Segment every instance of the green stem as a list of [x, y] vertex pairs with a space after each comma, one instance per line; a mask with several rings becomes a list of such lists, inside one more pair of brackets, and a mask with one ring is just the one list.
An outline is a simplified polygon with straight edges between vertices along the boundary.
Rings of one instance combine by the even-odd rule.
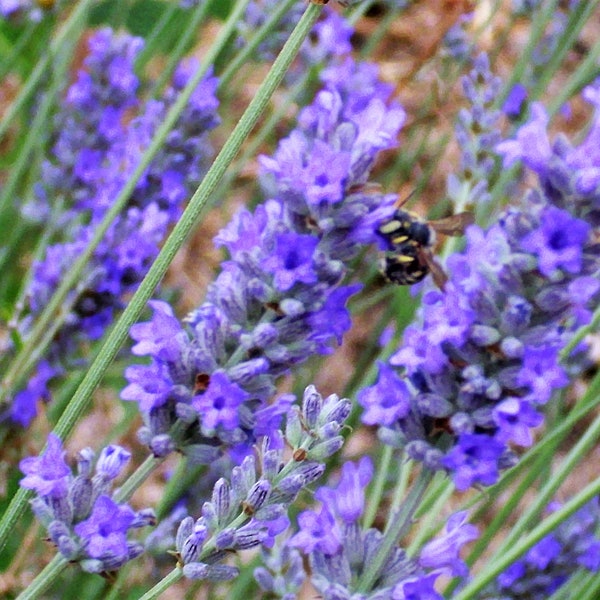
[[511, 67], [509, 78], [505, 82], [503, 87], [494, 104], [496, 108], [502, 106], [511, 90], [516, 83], [523, 80], [526, 69], [531, 65], [531, 56], [537, 45], [545, 32], [547, 23], [555, 17], [558, 0], [552, 0], [544, 5], [544, 10], [535, 15], [528, 38], [527, 44], [523, 51], [521, 52], [516, 64]]
[[444, 476], [433, 489], [430, 495], [432, 502], [430, 506], [425, 506], [425, 502], [419, 508], [415, 517], [418, 518], [419, 526], [406, 551], [409, 556], [414, 556], [427, 540], [428, 540], [439, 530], [441, 525], [439, 521], [441, 515], [444, 515], [444, 508], [450, 505], [449, 500], [455, 492], [455, 487], [451, 480]]
[[49, 562], [46, 566], [17, 598], [17, 600], [33, 600], [43, 594], [68, 565], [67, 560], [60, 554], [56, 554], [50, 563]]
[[[169, 111], [140, 160], [139, 164], [96, 229], [92, 238], [72, 268], [67, 272], [42, 313], [38, 316], [24, 346], [13, 360], [2, 382], [2, 395], [7, 395], [12, 389], [16, 381], [26, 376], [25, 366], [29, 361], [34, 348], [41, 353], [44, 349], [41, 343], [52, 322], [56, 326], [63, 305], [69, 293], [81, 279], [87, 264], [113, 222], [126, 205], [139, 180], [164, 143], [168, 134], [185, 108], [192, 94], [229, 38], [249, 0], [240, 0], [209, 51], [201, 67], [190, 80]], [[158, 284], [164, 272], [156, 280], [154, 287]], [[190, 223], [189, 230], [194, 225]], [[182, 244], [184, 240], [176, 242]], [[66, 318], [64, 311], [62, 318]]]
[[146, 65], [149, 61], [157, 52], [157, 47], [160, 42], [163, 35], [170, 23], [171, 19], [178, 9], [177, 3], [173, 2], [169, 2], [166, 8], [164, 9], [160, 18], [153, 27], [152, 31], [145, 41], [144, 46], [138, 55], [135, 62], [136, 69], [143, 70]]
[[165, 461], [166, 457], [155, 457], [150, 454], [136, 470], [123, 484], [114, 495], [115, 502], [127, 502], [132, 496], [137, 489], [159, 465]]
[[578, 3], [572, 13], [565, 29], [561, 34], [556, 48], [545, 67], [531, 94], [533, 98], [537, 98], [546, 91], [551, 79], [558, 70], [567, 53], [579, 35], [582, 28], [588, 21], [589, 17], [595, 9], [599, 0], [593, 0], [591, 1]]
[[5, 58], [0, 66], [0, 80], [2, 80], [12, 68], [20, 56], [22, 51], [34, 33], [37, 27], [37, 23], [33, 22], [28, 22], [25, 29], [14, 44], [15, 45], [11, 45], [10, 54]]
[[[262, 84], [192, 198], [181, 218], [166, 241], [161, 251], [125, 310], [110, 332], [102, 347], [55, 428], [55, 433], [62, 438], [66, 437], [89, 405], [92, 393], [101, 381], [103, 375], [127, 337], [129, 329], [133, 325], [165, 273], [174, 256], [181, 247], [202, 213], [206, 208], [226, 170], [253, 128], [299, 49], [303, 40], [321, 12], [321, 7], [310, 4], [280, 53]], [[0, 552], [4, 546], [16, 523], [25, 509], [27, 500], [30, 495], [28, 490], [20, 488], [15, 495], [0, 522]]]
[[[0, 196], [0, 216], [4, 217], [14, 201], [19, 183], [23, 180], [23, 174], [32, 164], [31, 154], [36, 149], [43, 145], [48, 133], [48, 124], [53, 107], [65, 81], [66, 68], [70, 58], [74, 40], [68, 37], [60, 48], [60, 53], [53, 57], [56, 61], [46, 74], [51, 76], [52, 80], [49, 88], [44, 94], [37, 108], [32, 122], [28, 124], [26, 136], [20, 146], [17, 160], [11, 167], [8, 179], [3, 186]], [[83, 26], [85, 13], [78, 13], [80, 20], [74, 23], [74, 28]]]
[[584, 435], [580, 438], [561, 463], [559, 469], [553, 472], [552, 476], [536, 495], [535, 499], [519, 517], [518, 522], [513, 526], [497, 552], [500, 554], [514, 544], [526, 529], [528, 524], [533, 523], [538, 518], [569, 474], [573, 472], [577, 464], [589, 456], [590, 450], [596, 443], [600, 435], [600, 417], [597, 417], [590, 427], [588, 427]]
[[182, 568], [176, 567], [172, 572], [160, 581], [152, 588], [138, 599], [141, 600], [153, 600], [158, 597], [172, 585], [183, 578]]
[[564, 362], [579, 343], [582, 342], [587, 335], [597, 330], [600, 325], [600, 306], [594, 312], [592, 319], [589, 323], [581, 327], [575, 332], [570, 340], [560, 352], [559, 357], [560, 362]]
[[383, 569], [391, 554], [412, 524], [412, 518], [433, 475], [431, 470], [423, 468], [417, 479], [413, 484], [406, 498], [397, 514], [391, 514], [388, 523], [388, 527], [385, 532], [378, 551], [358, 582], [355, 592], [365, 594], [372, 590], [373, 585], [381, 575]]
[[577, 92], [592, 81], [598, 76], [598, 61], [600, 57], [600, 40], [598, 40], [587, 54], [585, 58], [568, 80], [560, 89], [550, 102], [548, 106], [548, 113], [551, 117]]
[[474, 600], [483, 589], [526, 552], [587, 503], [600, 493], [600, 477], [586, 487], [562, 507], [550, 515], [527, 535], [522, 537], [509, 548], [505, 549], [503, 553], [488, 561], [485, 570], [453, 596], [453, 600]]
[[372, 524], [379, 508], [385, 487], [387, 482], [394, 451], [392, 446], [384, 445], [381, 455], [377, 463], [377, 468], [370, 495], [369, 496], [366, 509], [363, 518], [363, 528], [368, 529]]

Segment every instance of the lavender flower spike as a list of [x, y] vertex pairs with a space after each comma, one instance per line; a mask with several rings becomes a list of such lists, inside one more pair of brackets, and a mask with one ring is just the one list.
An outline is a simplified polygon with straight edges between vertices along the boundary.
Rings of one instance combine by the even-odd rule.
[[[215, 242], [230, 253], [203, 304], [179, 323], [166, 303], [152, 302], [153, 320], [131, 327], [135, 354], [152, 356], [151, 365], [132, 365], [125, 371], [129, 383], [120, 397], [138, 402], [146, 423], [139, 436], [158, 456], [177, 448], [203, 460], [212, 460], [218, 451], [230, 449], [243, 458], [258, 436], [276, 432], [291, 401], [286, 397], [268, 406], [277, 378], [313, 354], [328, 354], [351, 324], [345, 303], [361, 286], [340, 284], [348, 272], [348, 265], [364, 245], [377, 242], [374, 225], [391, 214], [395, 196], [366, 192], [363, 188], [378, 152], [392, 146], [405, 115], [399, 106], [386, 104], [391, 88], [379, 82], [373, 67], [354, 63], [350, 59], [326, 74], [326, 86], [300, 114], [297, 128], [281, 142], [274, 156], [261, 158], [270, 198], [251, 213], [243, 209], [217, 236]], [[181, 426], [171, 429], [178, 419]]]
[[[381, 370], [379, 382], [359, 393], [359, 401], [367, 410], [368, 423], [379, 423], [381, 439], [391, 444], [405, 446], [409, 455], [431, 468], [450, 472], [459, 491], [476, 484], [490, 485], [497, 481], [500, 470], [515, 463], [514, 445], [528, 446], [533, 442], [532, 429], [543, 423], [539, 408], [550, 400], [554, 392], [569, 383], [566, 367], [559, 363], [559, 354], [579, 327], [590, 321], [592, 308], [598, 304], [600, 262], [597, 241], [599, 220], [597, 214], [600, 185], [600, 126], [596, 115], [586, 139], [575, 149], [561, 136], [551, 145], [545, 130], [547, 118], [540, 104], [533, 107], [533, 121], [524, 125], [515, 139], [498, 145], [507, 165], [520, 158], [539, 175], [542, 190], [530, 190], [520, 208], [509, 209], [487, 232], [473, 226], [467, 232], [466, 250], [448, 259], [449, 282], [443, 293], [432, 289], [425, 293], [419, 320], [406, 330], [403, 344]], [[579, 346], [569, 359], [569, 374], [575, 374], [585, 363], [585, 354]], [[598, 108], [598, 88], [589, 88], [584, 94]], [[402, 410], [390, 415], [389, 398], [397, 398]]]
[[[33, 265], [34, 275], [28, 293], [32, 316], [40, 313], [69, 268], [90, 240], [97, 224], [104, 216], [136, 167], [168, 109], [198, 67], [194, 61], [183, 62], [175, 72], [171, 86], [160, 100], [149, 100], [141, 110], [137, 94], [139, 82], [134, 72], [134, 61], [142, 46], [142, 40], [122, 34], [118, 35], [105, 27], [89, 38], [90, 52], [84, 61], [85, 66], [67, 92], [64, 109], [56, 117], [57, 134], [52, 154], [42, 165], [43, 179], [36, 187], [37, 203], [26, 212], [46, 217], [51, 198], [62, 197], [68, 205], [59, 225], [65, 240], [49, 247], [42, 259]], [[215, 78], [209, 76], [199, 84], [166, 142], [136, 186], [125, 210], [113, 223], [97, 248], [78, 287], [68, 299], [70, 309], [64, 322], [54, 337], [47, 362], [41, 362], [26, 388], [16, 393], [12, 405], [0, 417], [26, 427], [35, 416], [37, 400], [50, 400], [49, 381], [82, 361], [78, 351], [82, 342], [99, 339], [123, 304], [126, 296], [135, 290], [156, 255], [170, 225], [178, 219], [184, 201], [202, 178], [212, 153], [207, 134], [218, 122]]]
[[[581, 569], [593, 572], [600, 570], [600, 539], [598, 535], [600, 512], [598, 497], [558, 526], [556, 530], [544, 538], [533, 547], [520, 559], [514, 563], [495, 580], [481, 595], [482, 600], [489, 600], [500, 598], [507, 600], [543, 599], [549, 597], [563, 586]], [[554, 502], [549, 509], [553, 511], [560, 507]]]
[[360, 525], [360, 518], [364, 511], [364, 491], [373, 474], [373, 467], [369, 458], [363, 457], [358, 464], [345, 463], [337, 487], [321, 487], [314, 496], [322, 503], [320, 511], [308, 510], [298, 516], [299, 531], [289, 540], [288, 545], [300, 549], [309, 556], [312, 582], [324, 599], [353, 598], [388, 598], [399, 599], [426, 598], [430, 600], [441, 600], [442, 596], [435, 591], [434, 583], [441, 574], [463, 577], [467, 576], [467, 567], [459, 558], [459, 549], [478, 535], [475, 527], [466, 523], [465, 514], [460, 512], [449, 519], [446, 535], [431, 541], [422, 548], [418, 556], [409, 558], [401, 548], [394, 550], [381, 570], [381, 574], [370, 589], [360, 595], [358, 589], [362, 572], [368, 570], [383, 541], [382, 533], [375, 529], [364, 530]]
[[94, 454], [91, 449], [85, 449], [80, 452], [78, 460], [78, 474], [74, 475], [64, 459], [61, 440], [51, 432], [48, 441], [48, 448], [42, 456], [24, 458], [19, 465], [25, 476], [21, 481], [20, 486], [37, 491], [37, 497], [31, 502], [33, 511], [47, 529], [51, 540], [66, 559], [72, 562], [78, 562], [84, 571], [101, 573], [117, 570], [127, 562], [142, 553], [143, 547], [140, 543], [128, 540], [128, 530], [155, 523], [153, 512], [147, 508], [137, 513], [126, 504], [117, 504], [111, 497], [111, 482], [119, 476], [129, 459], [130, 453], [121, 447], [113, 445], [103, 449], [95, 464], [95, 475], [91, 476]]
[[[320, 477], [325, 468], [324, 460], [340, 449], [343, 441], [339, 434], [350, 411], [350, 401], [333, 395], [323, 399], [312, 385], [305, 390], [302, 409], [295, 406], [288, 411], [285, 433], [285, 441], [292, 450], [292, 457], [284, 463], [284, 436], [280, 430], [262, 440], [259, 469], [254, 456], [248, 455], [239, 466], [232, 468], [231, 482], [221, 477], [214, 486], [210, 502], [205, 502], [202, 508], [202, 516], [195, 521], [189, 516], [181, 521], [176, 538], [176, 549], [179, 563], [185, 576], [192, 579], [217, 580], [236, 577], [237, 570], [218, 563], [230, 552], [256, 547], [271, 548], [275, 542], [275, 537], [287, 529], [289, 522], [287, 512], [296, 496]], [[266, 585], [268, 575], [265, 571], [262, 578]], [[300, 573], [296, 571], [296, 578], [300, 577]]]

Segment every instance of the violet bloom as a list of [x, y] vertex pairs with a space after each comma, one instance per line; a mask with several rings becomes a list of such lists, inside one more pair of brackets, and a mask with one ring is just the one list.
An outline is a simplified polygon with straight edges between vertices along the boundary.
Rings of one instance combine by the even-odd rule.
[[26, 476], [19, 482], [22, 487], [33, 490], [41, 497], [61, 497], [66, 495], [71, 478], [71, 470], [64, 461], [65, 452], [62, 448], [62, 442], [55, 434], [51, 433], [48, 438], [48, 444], [45, 453], [38, 457], [30, 457], [22, 459], [20, 463], [20, 469]]
[[65, 463], [61, 440], [52, 432], [48, 439], [48, 449], [39, 457], [29, 457], [22, 460], [19, 466], [26, 476], [19, 482], [22, 487], [35, 490], [38, 496], [31, 502], [34, 513], [46, 528], [50, 539], [64, 558], [72, 562], [78, 562], [85, 571], [98, 573], [114, 571], [143, 552], [143, 545], [128, 539], [129, 530], [155, 523], [153, 510], [147, 509], [137, 512], [127, 505], [115, 503], [111, 497], [115, 479], [121, 474], [131, 455], [129, 451], [117, 445], [111, 445], [103, 449], [97, 459], [91, 449], [85, 448], [79, 452], [77, 460], [77, 474], [73, 474], [70, 467]]
[[[202, 504], [202, 514], [197, 520], [187, 516], [180, 523], [176, 538], [176, 548], [185, 576], [192, 579], [217, 580], [224, 577], [230, 579], [237, 575], [237, 569], [219, 564], [228, 552], [239, 551], [260, 546], [264, 549], [274, 547], [276, 537], [289, 528], [288, 509], [298, 494], [316, 481], [325, 470], [324, 461], [340, 449], [343, 443], [341, 431], [350, 412], [351, 404], [348, 399], [340, 399], [334, 395], [324, 398], [310, 385], [304, 392], [302, 407], [294, 406], [289, 409], [284, 433], [279, 429], [270, 437], [263, 438], [259, 454], [260, 466], [252, 455], [248, 455], [231, 472], [230, 479], [220, 478], [214, 485], [210, 501]], [[314, 538], [323, 533], [315, 543], [333, 544], [329, 537], [328, 518], [325, 514], [323, 524], [308, 517]], [[292, 449], [292, 457], [284, 462], [284, 437], [286, 445]], [[217, 565], [223, 567], [223, 571], [212, 569]]]
[[[363, 529], [359, 524], [365, 508], [364, 493], [373, 473], [373, 466], [369, 458], [364, 457], [358, 464], [345, 463], [337, 487], [320, 487], [315, 496], [323, 504], [319, 510], [307, 510], [298, 516], [298, 532], [288, 540], [287, 545], [301, 549], [304, 554], [308, 555], [311, 569], [311, 581], [320, 594], [326, 599], [359, 597], [356, 589], [360, 584], [361, 574], [369, 570], [373, 558], [384, 542], [382, 534], [376, 529]], [[363, 597], [404, 599], [429, 598], [433, 600], [442, 600], [434, 588], [435, 581], [443, 572], [462, 577], [467, 576], [467, 568], [458, 555], [464, 545], [477, 537], [476, 528], [466, 522], [466, 513], [459, 513], [449, 518], [446, 534], [426, 544], [415, 557], [409, 558], [401, 548], [393, 549], [379, 576]]]
[[[125, 373], [129, 383], [120, 397], [139, 402], [146, 424], [139, 434], [156, 455], [179, 448], [211, 462], [219, 451], [232, 451], [238, 459], [248, 452], [258, 435], [269, 435], [279, 427], [284, 410], [270, 403], [277, 378], [314, 354], [330, 354], [333, 345], [340, 342], [351, 323], [346, 301], [360, 286], [344, 283], [351, 262], [365, 245], [376, 243], [375, 224], [393, 212], [394, 196], [369, 193], [362, 189], [379, 151], [392, 147], [405, 115], [399, 106], [386, 104], [391, 89], [378, 81], [375, 69], [348, 60], [342, 64], [343, 77], [328, 73], [328, 83], [299, 115], [297, 127], [279, 145], [273, 157], [261, 157], [269, 199], [253, 211], [241, 210], [217, 236], [215, 242], [230, 253], [214, 283], [210, 285], [204, 303], [179, 323], [167, 305], [153, 302], [154, 315], [149, 323], [135, 325], [130, 332], [135, 341], [134, 354], [151, 356], [151, 364], [129, 366]], [[329, 170], [323, 167], [323, 152], [336, 167]], [[170, 430], [178, 419], [177, 436], [170, 438]], [[321, 193], [324, 188], [335, 193]]]
[[[578, 147], [571, 147], [563, 136], [551, 145], [546, 132], [547, 117], [540, 104], [533, 106], [533, 121], [524, 125], [514, 141], [500, 143], [498, 148], [509, 165], [519, 157], [539, 175], [541, 190], [529, 190], [520, 207], [508, 209], [486, 232], [473, 225], [466, 232], [466, 249], [449, 257], [447, 263], [449, 279], [444, 292], [426, 291], [417, 322], [406, 328], [404, 341], [381, 372], [379, 381], [359, 393], [358, 400], [365, 408], [369, 425], [377, 419], [383, 441], [404, 448], [411, 457], [424, 462], [429, 468], [449, 471], [460, 491], [477, 484], [490, 485], [497, 481], [500, 471], [516, 463], [515, 445], [528, 446], [533, 442], [532, 430], [543, 422], [539, 409], [586, 364], [585, 348], [580, 344], [562, 365], [558, 357], [582, 323], [586, 323], [598, 301], [600, 261], [596, 240], [599, 222], [597, 212], [600, 184], [600, 127], [595, 116], [586, 137]], [[392, 397], [403, 409], [391, 423], [389, 416]], [[596, 104], [598, 96], [590, 87], [584, 95]], [[403, 407], [408, 400], [410, 411]]]
[[[508, 600], [544, 599], [550, 596], [568, 582], [570, 578], [582, 570], [593, 572], [600, 570], [600, 539], [597, 534], [600, 517], [599, 503], [597, 497], [562, 523], [550, 534], [545, 537], [500, 575], [492, 585], [485, 589], [481, 596], [482, 600], [491, 600], [499, 597]], [[554, 502], [550, 510], [555, 510], [560, 506]]]
[[107, 496], [100, 496], [95, 503], [92, 513], [88, 519], [77, 524], [74, 528], [74, 532], [81, 538], [84, 550], [90, 558], [127, 562], [129, 555], [129, 551], [126, 534], [131, 527], [136, 517], [134, 511], [127, 505], [119, 506]]
[[53, 12], [57, 9], [58, 1], [47, 7], [45, 5], [42, 9], [41, 3], [36, 0], [0, 0], [0, 17], [12, 21], [20, 22], [25, 19], [32, 22], [40, 22], [47, 13]]
[[[143, 106], [137, 96], [140, 83], [134, 71], [134, 62], [143, 44], [141, 39], [113, 32], [106, 28], [96, 32], [89, 40], [90, 51], [77, 78], [67, 91], [64, 108], [56, 117], [57, 134], [51, 156], [42, 165], [43, 178], [37, 186], [36, 206], [28, 210], [46, 217], [51, 198], [63, 197], [68, 206], [59, 223], [65, 240], [47, 248], [44, 256], [33, 265], [34, 275], [28, 291], [31, 312], [35, 315], [41, 312], [69, 269], [89, 242], [98, 222], [102, 219], [133, 172], [168, 110], [199, 66], [193, 61], [184, 62], [176, 69], [172, 84], [160, 100], [148, 100]], [[207, 168], [212, 153], [207, 133], [217, 125], [216, 78], [208, 76], [197, 87], [167, 140], [137, 184], [123, 213], [114, 221], [95, 251], [77, 289], [67, 298], [71, 309], [55, 336], [49, 350], [49, 363], [40, 363], [26, 388], [16, 394], [12, 405], [3, 417], [26, 427], [35, 416], [37, 399], [49, 400], [48, 382], [80, 362], [80, 344], [100, 338], [126, 299], [137, 287], [157, 254], [169, 228], [180, 215], [183, 202], [197, 186]]]
[[[473, 70], [461, 80], [464, 95], [469, 105], [459, 111], [455, 128], [456, 140], [461, 150], [460, 165], [457, 173], [449, 175], [447, 185], [449, 198], [463, 208], [468, 203], [472, 205], [480, 204], [489, 200], [488, 186], [487, 181], [495, 165], [495, 157], [494, 148], [500, 139], [498, 127], [500, 112], [493, 107], [500, 90], [501, 80], [491, 72], [488, 55], [482, 53], [473, 60]], [[466, 190], [469, 198], [464, 199]]]
[[[299, 73], [313, 66], [330, 62], [333, 58], [349, 53], [351, 49], [350, 40], [353, 30], [345, 19], [327, 6], [323, 11], [323, 17], [314, 26], [310, 36], [304, 41], [300, 51], [298, 61], [302, 67], [292, 66], [291, 76], [289, 72], [287, 77], [297, 77]], [[304, 9], [301, 5], [294, 5], [287, 11], [265, 39], [259, 45], [257, 49], [258, 60], [272, 62], [279, 52], [303, 13]], [[244, 18], [238, 25], [239, 38], [237, 43], [241, 46], [248, 42], [258, 28], [262, 26], [278, 6], [278, 0], [253, 0], [247, 6]]]

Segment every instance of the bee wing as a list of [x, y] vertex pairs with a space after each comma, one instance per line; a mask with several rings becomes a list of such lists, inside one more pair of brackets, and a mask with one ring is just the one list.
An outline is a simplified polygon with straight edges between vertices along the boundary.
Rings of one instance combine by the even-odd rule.
[[411, 198], [415, 193], [417, 189], [413, 189], [406, 197], [401, 199], [399, 196], [397, 200], [396, 199], [395, 205], [394, 205], [396, 209], [399, 209], [403, 207]]
[[448, 277], [442, 267], [436, 259], [430, 249], [425, 247], [420, 247], [417, 249], [419, 260], [428, 266], [434, 282], [439, 289], [443, 291], [448, 280]]
[[367, 182], [365, 183], [355, 184], [351, 185], [348, 189], [349, 194], [355, 193], [378, 194], [382, 193], [383, 188], [381, 184], [374, 182]]
[[436, 231], [445, 235], [454, 236], [458, 236], [463, 234], [466, 227], [474, 223], [474, 214], [471, 212], [463, 212], [441, 219], [428, 221], [428, 224]]

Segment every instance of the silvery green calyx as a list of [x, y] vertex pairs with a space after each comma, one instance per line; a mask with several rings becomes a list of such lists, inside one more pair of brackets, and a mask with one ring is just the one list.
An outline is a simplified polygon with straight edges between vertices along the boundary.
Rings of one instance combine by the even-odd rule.
[[[543, 423], [542, 407], [552, 399], [556, 391], [566, 386], [587, 364], [586, 344], [569, 345], [580, 328], [589, 324], [600, 293], [600, 252], [598, 246], [598, 203], [600, 184], [600, 126], [596, 113], [580, 144], [574, 145], [560, 134], [551, 144], [547, 134], [548, 116], [542, 104], [533, 103], [530, 120], [519, 129], [514, 140], [506, 140], [496, 146], [507, 167], [520, 160], [538, 177], [538, 185], [527, 190], [519, 205], [503, 212], [495, 223], [485, 229], [474, 225], [467, 229], [465, 250], [452, 254], [447, 261], [448, 283], [443, 292], [427, 288], [416, 322], [405, 329], [403, 342], [387, 363], [381, 363], [378, 383], [359, 392], [365, 423], [379, 425], [382, 441], [405, 448], [409, 455], [434, 470], [447, 470], [461, 491], [475, 484], [491, 485], [497, 481], [500, 472], [518, 461], [516, 447], [529, 447], [534, 441], [533, 429]], [[598, 110], [600, 96], [597, 85], [584, 89], [584, 98]]]
[[[184, 518], [179, 525], [175, 544], [177, 558], [185, 576], [192, 579], [220, 580], [236, 577], [236, 569], [220, 563], [228, 554], [257, 546], [272, 547], [276, 536], [289, 527], [288, 509], [299, 493], [313, 484], [325, 470], [324, 461], [342, 447], [343, 440], [340, 434], [351, 407], [350, 401], [333, 395], [324, 398], [310, 385], [305, 392], [301, 409], [293, 408], [287, 414], [288, 424], [283, 435], [280, 431], [264, 438], [256, 456], [248, 455], [239, 466], [233, 468], [229, 479], [221, 478], [214, 485], [210, 501], [204, 503], [201, 516], [196, 520], [191, 517]], [[286, 460], [287, 446], [292, 456]]]

